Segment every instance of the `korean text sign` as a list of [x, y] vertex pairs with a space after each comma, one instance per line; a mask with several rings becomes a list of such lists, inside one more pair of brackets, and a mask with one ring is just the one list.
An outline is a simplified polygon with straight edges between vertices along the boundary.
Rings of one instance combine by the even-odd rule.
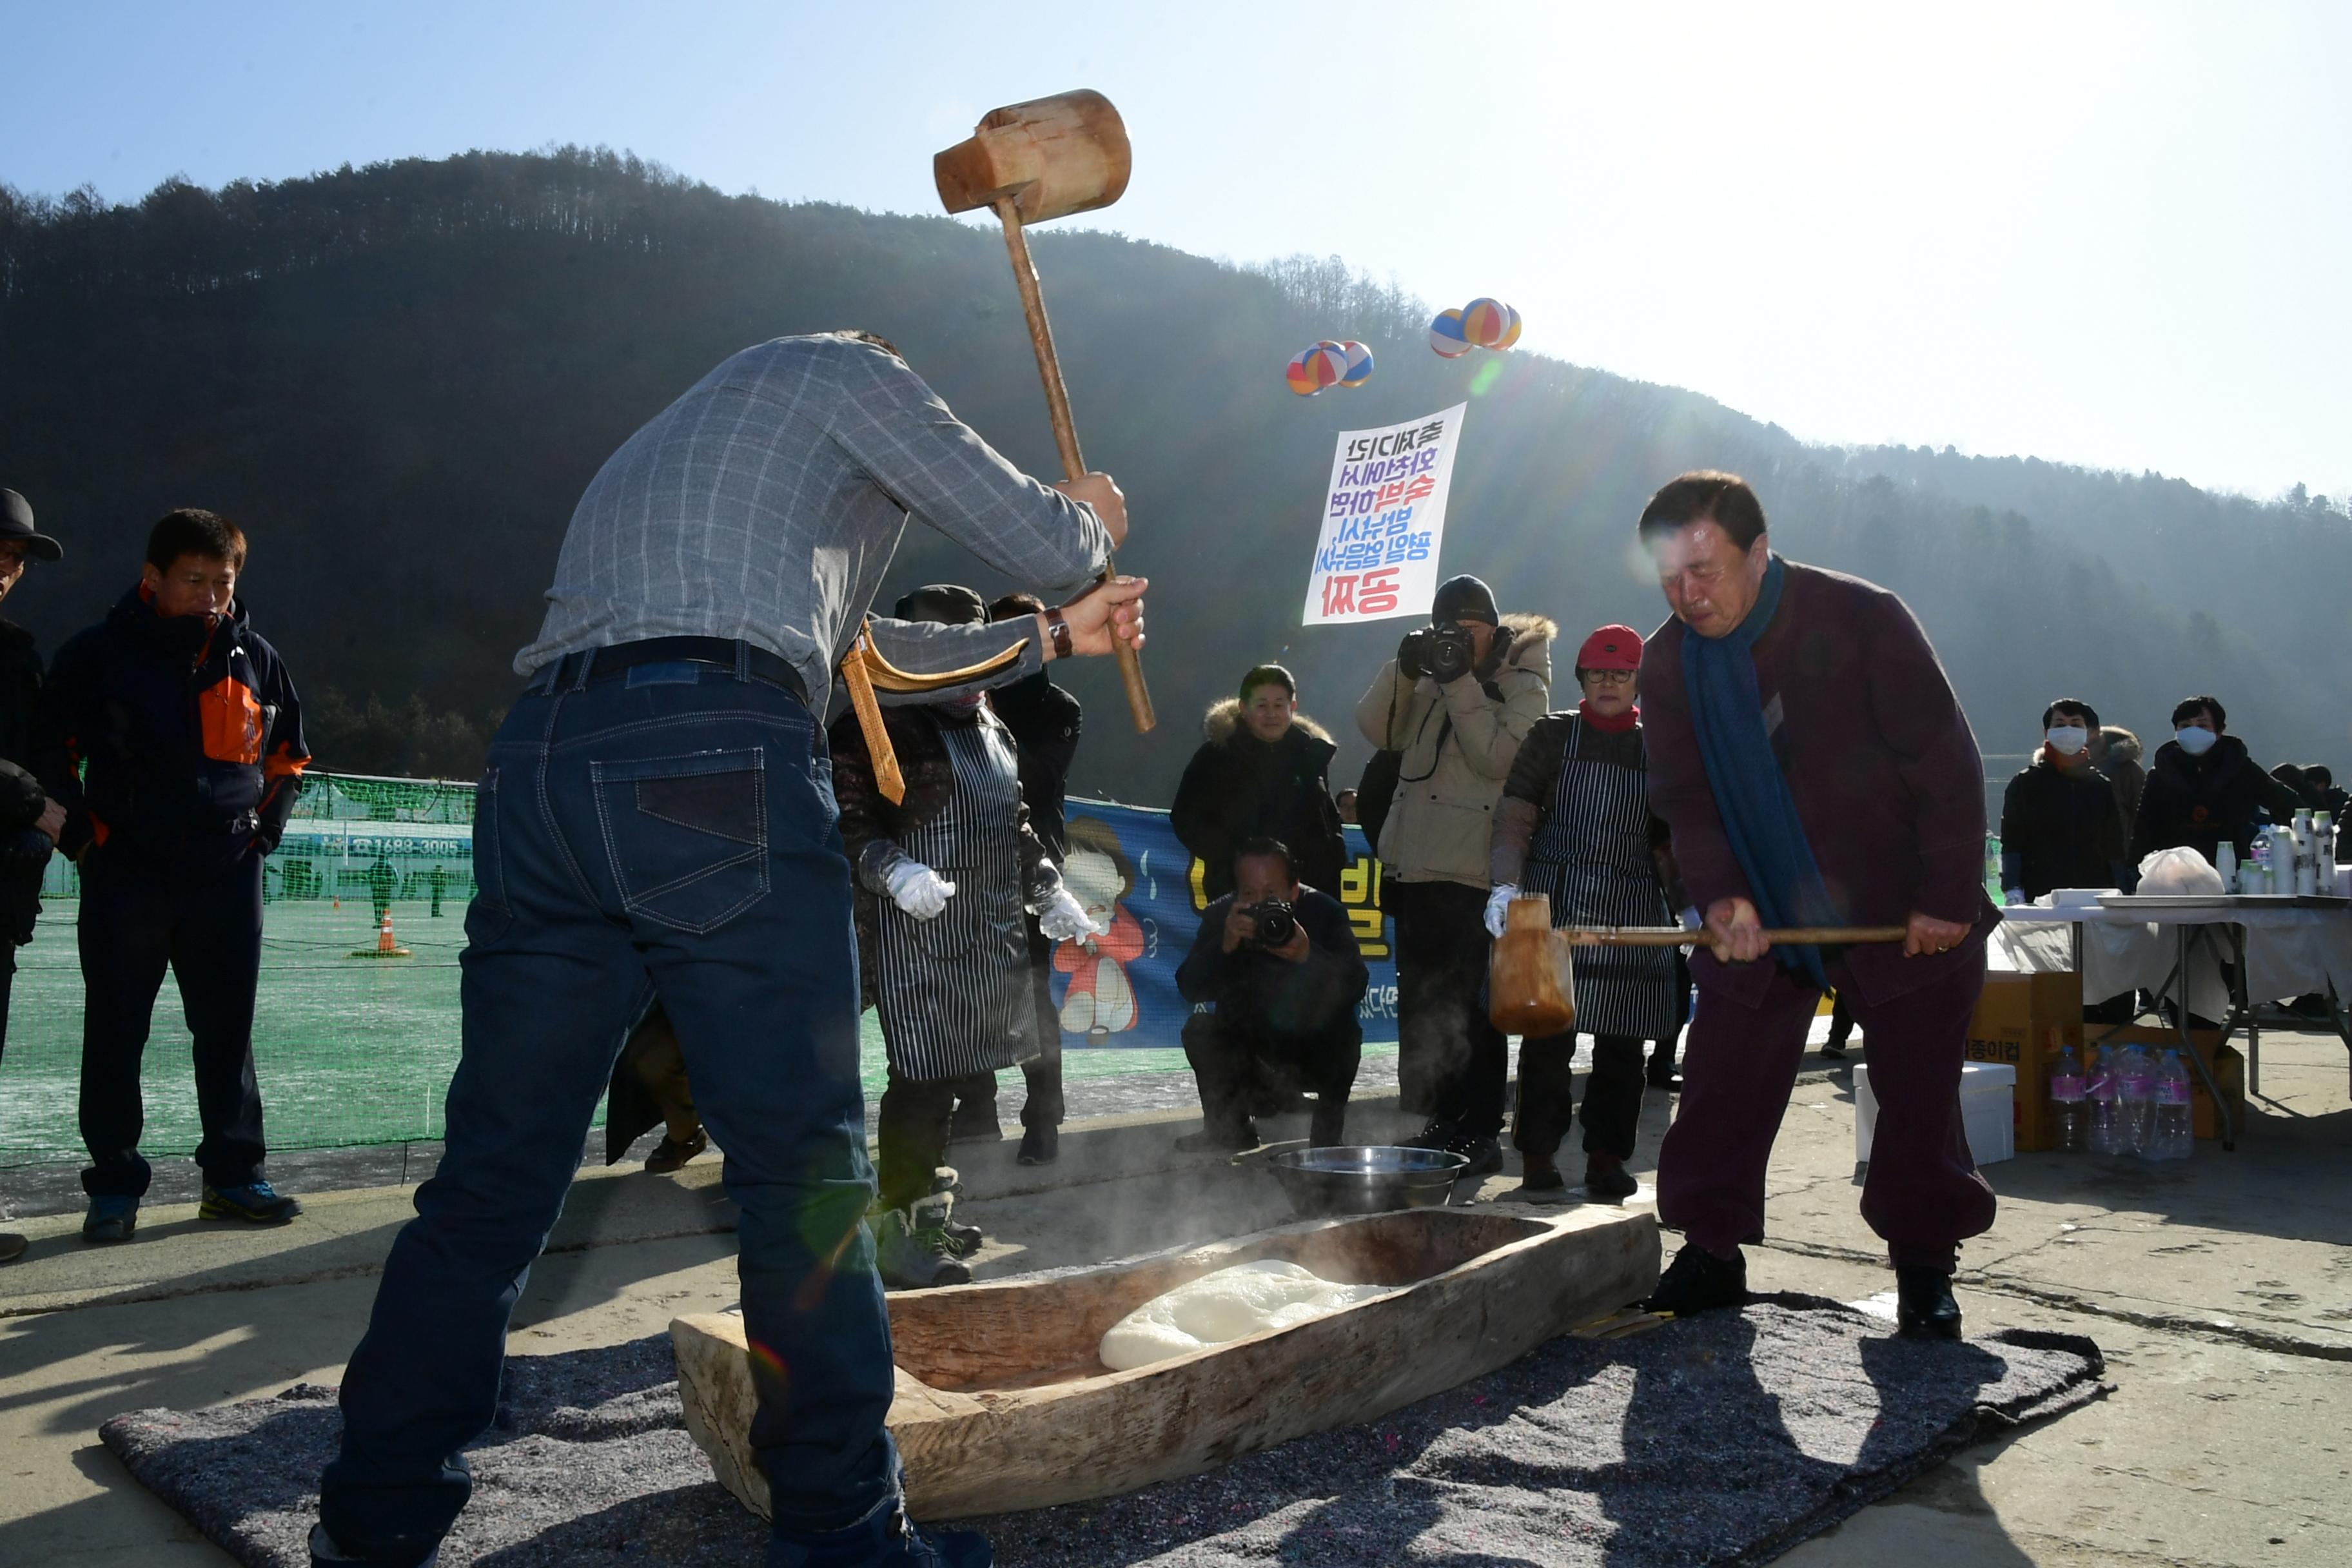
[[1426, 613], [1438, 584], [1437, 570], [1452, 467], [1466, 404], [1433, 415], [1378, 429], [1339, 433], [1304, 609], [1303, 625], [1349, 624]]

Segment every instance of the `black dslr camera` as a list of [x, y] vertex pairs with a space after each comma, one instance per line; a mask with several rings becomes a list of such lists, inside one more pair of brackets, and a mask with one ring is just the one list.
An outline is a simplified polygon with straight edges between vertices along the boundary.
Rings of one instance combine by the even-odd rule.
[[1472, 633], [1466, 626], [1450, 623], [1420, 627], [1407, 634], [1399, 645], [1397, 658], [1400, 671], [1412, 680], [1428, 677], [1443, 685], [1470, 674], [1477, 659]]
[[1297, 929], [1295, 909], [1288, 901], [1278, 900], [1269, 900], [1263, 902], [1244, 907], [1239, 911], [1255, 921], [1255, 934], [1250, 944], [1259, 949], [1273, 950], [1286, 946], [1294, 938]]

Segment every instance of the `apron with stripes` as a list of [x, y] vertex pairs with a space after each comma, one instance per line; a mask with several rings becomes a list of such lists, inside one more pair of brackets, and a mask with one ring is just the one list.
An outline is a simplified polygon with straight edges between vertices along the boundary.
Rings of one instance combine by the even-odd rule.
[[[1555, 926], [1654, 926], [1674, 924], [1651, 856], [1645, 769], [1578, 760], [1584, 722], [1580, 716], [1570, 728], [1552, 797], [1530, 845], [1522, 883], [1527, 892], [1549, 895]], [[1654, 1040], [1672, 1039], [1679, 1030], [1674, 949], [1578, 947], [1573, 953], [1578, 1032]]]
[[1013, 1066], [1039, 1050], [1023, 898], [1023, 871], [1017, 828], [1019, 796], [1016, 752], [1001, 721], [984, 708], [973, 723], [943, 722], [940, 727], [954, 776], [947, 807], [900, 840], [901, 849], [956, 886], [941, 915], [918, 921], [884, 897], [878, 908], [878, 1012], [890, 1063], [900, 1075], [918, 1081], [936, 1081]]

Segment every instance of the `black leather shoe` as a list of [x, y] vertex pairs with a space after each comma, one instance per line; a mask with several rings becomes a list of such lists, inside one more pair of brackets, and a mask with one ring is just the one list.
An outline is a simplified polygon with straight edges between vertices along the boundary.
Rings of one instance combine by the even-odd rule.
[[1613, 1201], [1619, 1201], [1635, 1195], [1639, 1189], [1638, 1180], [1626, 1168], [1622, 1161], [1604, 1155], [1588, 1155], [1583, 1183], [1589, 1196]]
[[1016, 1157], [1019, 1165], [1034, 1166], [1055, 1163], [1058, 1157], [1058, 1127], [1050, 1123], [1041, 1123], [1025, 1128]]
[[1695, 1243], [1685, 1243], [1661, 1278], [1656, 1289], [1643, 1305], [1649, 1311], [1685, 1316], [1700, 1311], [1743, 1306], [1747, 1298], [1744, 1256], [1736, 1252], [1730, 1259], [1718, 1258]]
[[1949, 1276], [1930, 1267], [1896, 1267], [1898, 1332], [1906, 1337], [1958, 1340], [1962, 1332], [1962, 1314], [1951, 1289]]

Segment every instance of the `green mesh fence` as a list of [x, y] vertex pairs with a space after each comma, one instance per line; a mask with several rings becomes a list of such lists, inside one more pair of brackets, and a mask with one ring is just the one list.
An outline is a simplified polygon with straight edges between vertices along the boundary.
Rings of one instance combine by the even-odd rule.
[[[272, 1149], [310, 1149], [437, 1140], [443, 1133], [443, 1100], [459, 1052], [458, 963], [465, 910], [471, 894], [471, 784], [313, 774], [266, 874], [264, 948], [256, 1016], [256, 1059]], [[0, 1073], [0, 1166], [84, 1161], [76, 1119], [84, 997], [76, 944], [77, 879], [71, 863], [53, 858], [44, 884], [45, 910], [31, 944], [20, 949]], [[151, 1156], [191, 1153], [201, 1137], [189, 1062], [192, 1043], [168, 976], [157, 1001], [142, 1077], [147, 1123], [142, 1148]], [[1180, 1052], [1090, 1050], [1068, 1058], [1068, 1075], [1183, 1069]], [[873, 1014], [865, 1016], [863, 1074], [869, 1102], [884, 1087], [883, 1046]], [[399, 956], [375, 956], [387, 913]]]

